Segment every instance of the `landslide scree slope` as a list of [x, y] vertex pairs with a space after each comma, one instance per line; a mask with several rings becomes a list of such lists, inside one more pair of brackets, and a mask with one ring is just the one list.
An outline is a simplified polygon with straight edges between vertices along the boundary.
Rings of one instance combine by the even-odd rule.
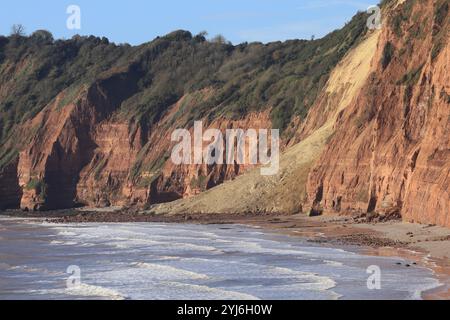
[[366, 14], [359, 13], [344, 28], [316, 41], [298, 40], [265, 44], [254, 43], [235, 46], [220, 41], [210, 42], [200, 35], [194, 37], [187, 31], [177, 31], [137, 47], [111, 44], [106, 38], [84, 37], [54, 41], [49, 32], [39, 31], [28, 37], [13, 36], [0, 38], [0, 185], [3, 191], [0, 195], [0, 207], [19, 207], [31, 209], [50, 209], [71, 207], [78, 205], [142, 204], [169, 201], [200, 192], [239, 174], [245, 167], [228, 166], [180, 168], [172, 166], [169, 160], [170, 134], [175, 128], [191, 128], [195, 120], [202, 120], [209, 126], [253, 128], [281, 128], [284, 132], [284, 140], [288, 141], [293, 131], [292, 124], [304, 118], [329, 77], [330, 72], [351, 47], [359, 42], [365, 31]]

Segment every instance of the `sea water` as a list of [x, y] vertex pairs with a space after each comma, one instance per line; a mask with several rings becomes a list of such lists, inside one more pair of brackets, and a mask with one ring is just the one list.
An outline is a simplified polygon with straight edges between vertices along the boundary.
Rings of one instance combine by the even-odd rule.
[[[271, 233], [257, 228], [238, 225], [207, 225], [140, 223], [103, 224], [99, 223], [77, 224], [51, 224], [29, 219], [0, 218], [0, 299], [238, 299], [252, 300], [257, 299], [419, 299], [422, 292], [440, 285], [430, 269], [418, 266], [404, 267], [407, 262], [400, 258], [374, 257], [356, 253], [351, 247], [337, 248], [327, 247], [309, 243], [305, 240]], [[379, 290], [368, 285], [368, 278], [374, 275], [367, 272], [379, 267]]]

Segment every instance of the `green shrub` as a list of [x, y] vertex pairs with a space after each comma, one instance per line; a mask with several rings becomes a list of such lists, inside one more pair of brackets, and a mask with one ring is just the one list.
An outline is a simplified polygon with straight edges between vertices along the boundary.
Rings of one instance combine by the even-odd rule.
[[424, 64], [423, 64], [417, 68], [410, 71], [403, 76], [401, 80], [399, 80], [397, 84], [402, 85], [411, 86], [416, 85], [419, 79], [424, 66]]
[[440, 27], [434, 29], [439, 32], [439, 28], [443, 28], [444, 22], [449, 13], [449, 5], [448, 1], [441, 1], [441, 3], [437, 3], [434, 14], [434, 21], [435, 27]]
[[59, 102], [57, 107], [58, 109], [62, 109], [62, 108], [70, 103], [74, 103], [76, 101], [74, 101], [77, 97], [80, 91], [80, 89], [78, 86], [74, 86], [69, 88], [64, 91], [64, 95], [62, 99]]
[[407, 0], [402, 3], [399, 11], [395, 12], [395, 13], [392, 18], [391, 23], [392, 28], [397, 37], [402, 37], [403, 35], [403, 25], [405, 22], [410, 20], [411, 16], [415, 3], [416, 0]]
[[431, 58], [432, 62], [434, 62], [442, 50], [443, 48], [443, 44], [439, 42], [434, 44], [431, 53]]
[[406, 86], [403, 99], [403, 103], [405, 106], [409, 106], [410, 102], [412, 98], [413, 92], [413, 87], [411, 85], [407, 85], [409, 86]]
[[32, 178], [27, 184], [25, 187], [25, 190], [34, 190], [39, 197], [40, 200], [43, 201], [46, 199], [47, 195], [47, 191], [48, 187], [44, 180], [36, 178]]
[[433, 32], [433, 47], [431, 53], [431, 58], [433, 62], [434, 62], [444, 47], [446, 42], [448, 38], [448, 22], [446, 28], [445, 20], [448, 19], [449, 9], [449, 5], [448, 1], [444, 1], [440, 0], [435, 5], [434, 19]]
[[198, 178], [193, 178], [190, 183], [190, 187], [194, 189], [198, 188], [202, 191], [206, 191], [207, 187], [207, 183], [208, 181], [206, 176], [200, 175], [199, 174]]
[[443, 87], [440, 94], [441, 100], [442, 98], [445, 102], [446, 100], [446, 103], [450, 104], [450, 94], [447, 93], [444, 89]]
[[394, 47], [393, 45], [389, 40], [384, 47], [381, 62], [383, 70], [384, 69], [388, 68], [387, 67], [390, 63], [394, 55]]

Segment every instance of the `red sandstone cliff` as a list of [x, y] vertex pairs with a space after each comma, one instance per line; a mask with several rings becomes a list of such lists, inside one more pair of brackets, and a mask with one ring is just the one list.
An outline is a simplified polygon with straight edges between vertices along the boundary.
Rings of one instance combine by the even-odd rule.
[[[112, 100], [108, 91], [116, 91], [121, 84], [109, 84], [107, 88], [101, 82], [92, 87], [81, 90], [75, 103], [61, 107], [59, 101], [64, 97], [64, 93], [48, 106], [28, 125], [32, 127], [39, 127], [28, 147], [20, 153], [17, 167], [20, 187], [23, 191], [20, 204], [21, 208], [31, 210], [69, 208], [77, 205], [100, 206], [144, 205], [170, 201], [194, 195], [211, 188], [244, 172], [247, 166], [207, 165], [175, 166], [170, 160], [172, 146], [171, 135], [174, 130], [181, 127], [182, 118], [176, 118], [178, 110], [183, 104], [185, 97], [173, 105], [170, 111], [157, 125], [148, 131], [137, 125], [130, 125], [128, 121], [118, 116], [111, 116], [119, 102], [127, 96], [126, 92], [115, 101]], [[268, 111], [261, 113], [249, 114], [246, 118], [236, 121], [218, 118], [203, 129], [218, 128], [224, 130], [228, 128], [267, 128], [271, 125]]]
[[[399, 212], [406, 221], [443, 225], [450, 227], [450, 86], [450, 59], [448, 2], [438, 1], [416, 1], [404, 21], [398, 26], [395, 22], [398, 16], [407, 9], [408, 1], [388, 11], [374, 60], [377, 64], [373, 69], [369, 80], [353, 104], [345, 110], [336, 124], [335, 134], [310, 174], [308, 185], [309, 204], [323, 210], [338, 212], [358, 211]], [[436, 12], [442, 6], [447, 6], [444, 20], [437, 21]], [[441, 49], [436, 52], [437, 45]]]

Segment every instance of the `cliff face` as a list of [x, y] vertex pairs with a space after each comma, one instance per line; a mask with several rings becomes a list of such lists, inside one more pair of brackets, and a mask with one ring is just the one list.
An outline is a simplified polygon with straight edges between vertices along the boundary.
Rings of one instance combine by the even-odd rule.
[[[359, 42], [364, 33], [365, 15], [359, 14], [342, 29], [316, 41], [299, 40], [266, 44], [256, 43], [236, 46], [226, 43], [208, 41], [201, 35], [193, 37], [188, 31], [177, 31], [138, 47], [118, 46], [109, 43], [107, 39], [79, 37], [64, 41], [53, 41], [51, 35], [23, 37], [18, 36], [0, 37], [0, 181], [1, 187], [9, 190], [2, 194], [2, 207], [18, 207], [30, 210], [44, 210], [77, 206], [143, 205], [167, 202], [196, 195], [234, 178], [251, 168], [247, 165], [203, 165], [175, 166], [170, 160], [172, 146], [171, 135], [174, 130], [184, 128], [192, 132], [194, 121], [203, 121], [205, 131], [210, 128], [229, 129], [269, 129], [273, 127], [285, 130], [284, 145], [296, 127], [288, 124], [305, 116], [319, 94], [334, 67], [350, 48]], [[9, 188], [10, 180], [18, 180]]]
[[[346, 213], [361, 212], [399, 213], [405, 220], [449, 226], [450, 140], [449, 15], [448, 0], [406, 1], [383, 1], [383, 29], [375, 31], [365, 29], [367, 15], [359, 14], [344, 28], [316, 41], [289, 41], [284, 43], [231, 45], [224, 43], [210, 43], [201, 36], [192, 37], [188, 32], [178, 31], [138, 47], [114, 46], [104, 39], [86, 38], [58, 41], [0, 37], [0, 208], [43, 210], [80, 206], [159, 205], [151, 209], [156, 213], [249, 212], [293, 213], [315, 211]], [[192, 133], [194, 121], [204, 121], [204, 132], [209, 128], [219, 129], [280, 128], [282, 132], [282, 153], [279, 174], [271, 177], [261, 176], [259, 169], [249, 165], [174, 165], [170, 159], [172, 147], [171, 134], [175, 129], [186, 128]]]
[[339, 212], [358, 211], [399, 212], [406, 221], [450, 226], [450, 196], [449, 192], [450, 174], [450, 81], [449, 72], [450, 62], [448, 1], [406, 1], [395, 8], [391, 7], [379, 40], [370, 77], [361, 93], [343, 113], [336, 124], [336, 130], [326, 149], [310, 173], [308, 184], [309, 205], [328, 211]]
[[[137, 205], [161, 203], [171, 201], [196, 195], [235, 177], [247, 169], [244, 165], [235, 166], [231, 165], [174, 165], [170, 159], [172, 148], [174, 144], [171, 140], [171, 133], [180, 127], [180, 119], [175, 118], [181, 106], [185, 106], [186, 96], [174, 104], [169, 112], [148, 134], [140, 127], [130, 127], [127, 123], [116, 120], [110, 120], [100, 123], [93, 131], [93, 141], [95, 145], [90, 161], [80, 172], [80, 179], [77, 185], [77, 196], [80, 203], [92, 206], [127, 205], [133, 204]], [[228, 128], [266, 128], [271, 126], [269, 112], [262, 113], [251, 113], [243, 119], [233, 121], [228, 119], [219, 118], [203, 128], [205, 131], [210, 128], [218, 128], [223, 131]], [[205, 92], [198, 94], [210, 94]]]
[[26, 125], [36, 129], [27, 147], [19, 155], [18, 169], [19, 183], [24, 192], [21, 201], [21, 208], [33, 210], [65, 208], [72, 207], [78, 203], [77, 188], [80, 178], [80, 172], [90, 161], [97, 146], [92, 134], [98, 124], [108, 117], [133, 91], [132, 80], [128, 78], [115, 82], [98, 82], [88, 88], [80, 88], [73, 103], [63, 106], [61, 102], [67, 93], [63, 92], [48, 106]]
[[[23, 192], [20, 204], [21, 208], [32, 210], [44, 210], [60, 208], [70, 208], [78, 205], [99, 206], [141, 205], [171, 201], [197, 194], [235, 177], [247, 169], [246, 165], [202, 165], [176, 166], [169, 160], [173, 143], [171, 137], [172, 132], [178, 128], [182, 119], [176, 118], [181, 106], [186, 106], [184, 97], [170, 108], [170, 112], [148, 133], [140, 126], [133, 126], [119, 117], [110, 117], [118, 105], [130, 92], [116, 93], [117, 101], [111, 101], [108, 90], [117, 90], [121, 82], [107, 88], [99, 84], [85, 90], [80, 91], [75, 103], [59, 108], [59, 101], [64, 98], [63, 94], [56, 99], [54, 103], [48, 106], [28, 125], [32, 127], [39, 127], [28, 147], [20, 152], [17, 169], [19, 185]], [[230, 128], [267, 128], [271, 126], [269, 112], [252, 113], [240, 120], [233, 120], [218, 118], [203, 129], [218, 128], [224, 130]], [[200, 91], [199, 95], [210, 93]]]
[[[318, 212], [341, 214], [375, 212], [382, 214], [399, 214], [407, 221], [450, 226], [448, 217], [450, 206], [449, 189], [450, 155], [449, 142], [450, 111], [448, 26], [449, 20], [448, 3], [444, 1], [391, 1], [384, 9], [384, 27], [379, 31], [369, 33], [364, 41], [350, 51], [334, 70], [323, 91], [310, 111], [305, 121], [301, 123], [289, 143], [289, 147], [282, 157], [280, 175], [270, 178], [262, 178], [254, 171], [195, 198], [159, 206], [153, 209], [154, 213], [212, 212], [244, 212], [248, 211], [277, 213]], [[229, 205], [233, 199], [237, 200], [235, 205]]]

